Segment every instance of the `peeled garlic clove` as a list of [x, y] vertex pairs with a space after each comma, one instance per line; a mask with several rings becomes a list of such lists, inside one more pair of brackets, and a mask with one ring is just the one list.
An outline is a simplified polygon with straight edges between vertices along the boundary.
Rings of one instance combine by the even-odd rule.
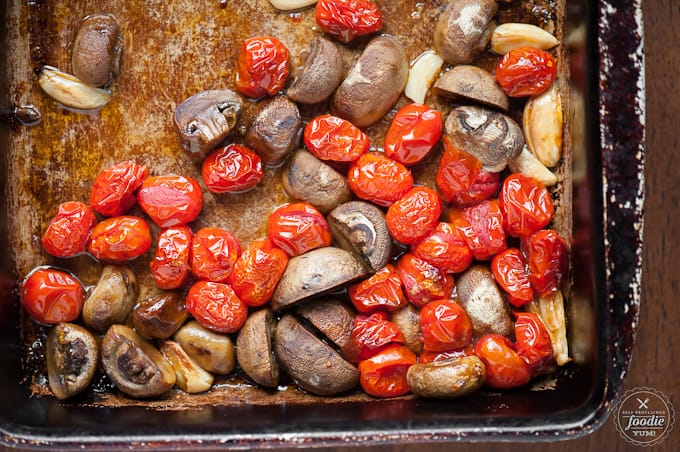
[[44, 66], [39, 79], [39, 83], [42, 89], [52, 98], [66, 106], [83, 110], [88, 110], [100, 108], [107, 104], [111, 99], [111, 95], [107, 90], [90, 86], [84, 83], [73, 75], [62, 72], [55, 68], [48, 66]]
[[524, 146], [522, 151], [519, 156], [509, 162], [508, 165], [511, 171], [515, 173], [520, 173], [534, 178], [546, 186], [551, 186], [557, 183], [557, 176], [547, 168]]
[[563, 133], [563, 114], [561, 97], [557, 88], [554, 83], [550, 88], [540, 95], [530, 99], [525, 106], [523, 114], [523, 124], [525, 141], [529, 149], [545, 167], [553, 167], [557, 165], [561, 157]]
[[443, 64], [443, 60], [435, 51], [429, 50], [424, 52], [415, 59], [411, 66], [405, 90], [405, 96], [417, 103], [423, 104], [428, 91], [438, 74]]
[[566, 326], [564, 305], [562, 292], [558, 290], [546, 296], [539, 297], [526, 305], [527, 310], [536, 314], [540, 317], [546, 327], [550, 336], [556, 363], [560, 366], [564, 365], [571, 360], [568, 355], [568, 344], [566, 336]]
[[491, 49], [495, 54], [503, 55], [516, 48], [528, 46], [535, 47], [546, 50], [556, 46], [560, 43], [553, 35], [542, 29], [534, 25], [519, 23], [506, 23], [496, 27], [491, 35], [490, 44]]
[[164, 357], [172, 366], [175, 372], [176, 378], [176, 386], [188, 393], [198, 393], [206, 391], [210, 389], [215, 378], [209, 373], [197, 365], [186, 353], [177, 342], [166, 340], [160, 344], [160, 350]]
[[272, 6], [279, 10], [286, 11], [301, 9], [314, 4], [318, 1], [316, 0], [269, 0]]

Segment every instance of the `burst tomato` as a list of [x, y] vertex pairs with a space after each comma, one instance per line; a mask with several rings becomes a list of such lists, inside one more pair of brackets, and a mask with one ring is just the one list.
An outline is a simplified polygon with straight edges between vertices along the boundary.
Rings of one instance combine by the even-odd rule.
[[196, 232], [193, 238], [191, 248], [191, 266], [193, 274], [199, 279], [215, 282], [224, 282], [232, 272], [236, 261], [241, 253], [241, 248], [239, 242], [229, 231], [220, 228], [212, 227], [210, 228], [203, 228]]
[[190, 258], [193, 233], [188, 226], [178, 226], [164, 229], [159, 234], [157, 247], [154, 259], [150, 264], [151, 273], [155, 283], [160, 288], [166, 290], [178, 289], [184, 286], [188, 283], [191, 272]]
[[532, 370], [534, 375], [540, 374], [550, 362], [553, 357], [553, 350], [550, 336], [545, 326], [539, 316], [533, 313], [527, 312], [518, 312], [514, 314], [516, 318], [515, 327], [515, 334], [517, 345], [517, 353], [529, 366]]
[[411, 246], [410, 252], [417, 257], [426, 261], [446, 273], [457, 273], [462, 272], [468, 268], [472, 261], [472, 253], [470, 249], [463, 238], [459, 236], [457, 232], [450, 223], [443, 222], [439, 222], [435, 230], [418, 243]]
[[289, 51], [278, 38], [267, 36], [248, 38], [244, 41], [239, 51], [235, 81], [238, 90], [249, 98], [258, 99], [265, 96], [274, 96], [282, 89], [289, 74]]
[[406, 375], [409, 368], [416, 363], [416, 357], [414, 353], [405, 346], [393, 343], [370, 358], [362, 361], [358, 364], [358, 369], [360, 373], [360, 384], [366, 393], [375, 397], [395, 397], [407, 394], [410, 390], [407, 381]]
[[370, 144], [369, 137], [358, 128], [348, 121], [338, 117], [326, 114], [317, 117], [308, 123], [304, 130], [304, 141], [308, 150], [318, 158], [325, 161], [344, 162], [353, 162], [368, 151]]
[[414, 165], [422, 160], [431, 150], [441, 137], [443, 127], [441, 113], [421, 104], [409, 104], [399, 110], [392, 121], [384, 140], [384, 150], [386, 155], [396, 161], [407, 166]]
[[408, 193], [389, 207], [386, 216], [387, 228], [394, 239], [404, 244], [409, 245], [417, 242], [422, 239], [435, 229], [442, 212], [441, 202], [436, 192], [428, 187], [418, 186], [412, 188]]
[[528, 265], [529, 273], [529, 280], [535, 292], [541, 296], [545, 296], [559, 289], [562, 280], [567, 270], [568, 258], [568, 251], [565, 242], [555, 231], [546, 229], [538, 231], [527, 238], [522, 239], [521, 244], [521, 250], [525, 257]]
[[517, 97], [534, 96], [542, 93], [547, 90], [554, 81], [557, 73], [557, 65], [555, 59], [547, 52], [538, 48], [530, 47], [521, 47], [512, 50], [501, 59], [496, 69], [496, 79], [503, 90], [509, 97]]
[[488, 334], [483, 336], [474, 344], [474, 354], [481, 359], [486, 366], [486, 377], [485, 384], [493, 388], [506, 389], [524, 385], [530, 381], [532, 375], [530, 367], [518, 354], [513, 343], [505, 337], [497, 334]]
[[70, 322], [76, 320], [79, 316], [83, 305], [84, 291], [80, 282], [70, 274], [53, 268], [38, 267], [27, 276], [22, 285], [21, 296], [22, 305], [33, 319], [44, 324], [56, 324], [62, 322]]
[[407, 253], [401, 257], [397, 266], [397, 270], [406, 296], [409, 301], [417, 307], [422, 307], [433, 300], [445, 298], [449, 298], [453, 292], [454, 281], [452, 277], [425, 261], [411, 254]]
[[469, 345], [472, 339], [472, 325], [468, 316], [464, 309], [457, 303], [448, 299], [435, 300], [425, 305], [420, 311], [420, 327], [424, 350], [437, 352], [458, 349]]
[[90, 196], [90, 204], [93, 209], [103, 215], [108, 216], [116, 216], [124, 214], [127, 211], [135, 204], [136, 200], [134, 193], [142, 184], [148, 173], [148, 168], [144, 165], [139, 165], [132, 161], [125, 161], [104, 169], [98, 175], [94, 181]]
[[231, 144], [214, 151], [207, 156], [202, 165], [202, 178], [207, 188], [214, 193], [236, 192], [250, 189], [256, 186], [263, 178], [262, 162], [259, 156], [251, 150], [244, 146], [235, 144]]
[[146, 178], [138, 193], [138, 201], [141, 207], [158, 226], [162, 228], [186, 224], [194, 220], [201, 211], [203, 204], [203, 194], [199, 183], [193, 178], [176, 175], [167, 175]]
[[499, 207], [498, 200], [487, 200], [473, 206], [459, 210], [451, 209], [449, 213], [449, 221], [457, 232], [463, 238], [477, 260], [489, 260], [497, 253], [507, 248], [506, 237], [503, 227], [503, 218]]
[[454, 359], [472, 355], [474, 351], [472, 344], [467, 346], [462, 348], [447, 351], [437, 352], [423, 351], [418, 357], [418, 362], [424, 364], [434, 362], [452, 360]]
[[410, 171], [402, 164], [391, 159], [379, 152], [371, 152], [361, 156], [350, 168], [347, 178], [350, 188], [357, 197], [370, 201], [378, 205], [387, 207], [403, 197], [413, 186], [413, 178]]
[[347, 357], [352, 360], [355, 358], [359, 360], [367, 359], [375, 354], [390, 343], [404, 343], [403, 335], [396, 325], [389, 321], [387, 313], [383, 311], [378, 311], [368, 315], [358, 314], [355, 318], [351, 336], [351, 348], [356, 353], [356, 357], [352, 356]]
[[54, 256], [63, 258], [73, 256], [85, 252], [88, 240], [93, 229], [97, 222], [96, 218], [90, 207], [81, 202], [69, 201], [59, 205], [56, 213], [50, 222], [43, 235], [42, 240], [42, 244], [45, 251]]
[[230, 333], [238, 331], [245, 322], [248, 312], [247, 307], [236, 295], [229, 285], [221, 283], [206, 281], [197, 281], [189, 290], [186, 300], [186, 308], [203, 327], [220, 333]]
[[388, 263], [387, 265], [370, 277], [362, 282], [349, 287], [348, 291], [350, 299], [357, 310], [361, 313], [367, 313], [380, 309], [384, 309], [388, 311], [394, 311], [406, 306], [408, 302], [403, 293], [399, 277], [394, 266]]
[[326, 33], [334, 37], [341, 42], [347, 43], [358, 37], [379, 32], [382, 28], [382, 16], [377, 6], [372, 2], [368, 0], [318, 0], [315, 12], [316, 21], [320, 28]]
[[95, 226], [92, 232], [88, 246], [89, 253], [99, 260], [115, 263], [119, 263], [139, 257], [150, 249], [152, 242], [149, 226], [143, 219], [132, 216], [119, 216], [106, 219]]
[[533, 300], [533, 291], [530, 283], [526, 261], [520, 251], [515, 248], [509, 248], [493, 256], [491, 263], [490, 268], [495, 280], [508, 296], [508, 300], [513, 306], [518, 307], [525, 305]]
[[532, 178], [519, 173], [508, 176], [503, 182], [499, 197], [499, 204], [503, 216], [505, 229], [508, 234], [515, 237], [522, 237], [527, 236], [549, 224], [554, 212], [553, 202], [548, 191], [543, 184]]
[[283, 250], [290, 256], [297, 256], [313, 249], [331, 245], [332, 237], [328, 223], [321, 213], [309, 203], [301, 202], [300, 203], [286, 204], [275, 209], [269, 217], [268, 230], [268, 237], [275, 245]]

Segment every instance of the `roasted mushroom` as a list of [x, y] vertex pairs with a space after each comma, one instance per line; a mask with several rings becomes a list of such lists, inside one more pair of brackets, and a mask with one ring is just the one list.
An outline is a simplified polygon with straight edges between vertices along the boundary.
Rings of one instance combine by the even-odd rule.
[[84, 18], [76, 35], [72, 49], [72, 67], [74, 75], [87, 84], [95, 86], [107, 86], [119, 72], [123, 45], [123, 38], [116, 20], [111, 14], [95, 14]]
[[193, 320], [186, 324], [175, 333], [173, 339], [180, 344], [183, 350], [202, 368], [213, 374], [222, 375], [229, 374], [233, 369], [235, 365], [235, 356], [233, 343], [229, 336], [211, 331], [203, 327], [197, 322]]
[[353, 310], [347, 304], [335, 299], [330, 298], [324, 299], [316, 300], [303, 304], [296, 309], [296, 314], [307, 321], [330, 341], [335, 344], [346, 358], [353, 352], [352, 348], [351, 337], [355, 315]]
[[182, 325], [188, 316], [184, 301], [177, 293], [169, 292], [160, 296], [150, 297], [144, 300], [135, 307], [132, 314], [132, 322], [137, 332], [143, 337], [147, 339], [165, 339], [173, 335]]
[[88, 387], [94, 376], [97, 366], [99, 351], [98, 345], [93, 335], [83, 327], [70, 323], [60, 323], [52, 328], [47, 335], [45, 351], [49, 386], [55, 396], [61, 400], [77, 395]]
[[404, 338], [404, 344], [416, 354], [420, 354], [423, 349], [423, 343], [419, 340], [420, 332], [420, 320], [419, 311], [411, 304], [409, 304], [404, 307], [391, 313], [390, 321], [395, 324], [402, 334]]
[[343, 62], [338, 46], [333, 42], [322, 37], [317, 37], [312, 43], [310, 52], [305, 61], [303, 67], [296, 76], [288, 89], [287, 94], [290, 99], [301, 104], [313, 104], [323, 102], [331, 96], [342, 80], [343, 70]]
[[434, 89], [437, 94], [444, 97], [455, 99], [462, 98], [507, 111], [509, 107], [509, 99], [495, 80], [492, 74], [478, 67], [469, 65], [457, 65], [449, 71], [441, 75], [434, 85]]
[[197, 393], [204, 392], [210, 389], [214, 381], [214, 377], [196, 364], [186, 353], [178, 343], [170, 340], [165, 340], [160, 343], [160, 350], [162, 354], [171, 365], [175, 372], [176, 379], [175, 386], [188, 393]]
[[121, 265], [108, 265], [103, 268], [99, 281], [84, 303], [82, 313], [84, 323], [90, 328], [97, 332], [105, 332], [110, 325], [117, 323], [123, 323], [131, 312], [138, 297], [139, 289], [135, 274], [129, 267]]
[[456, 285], [459, 303], [465, 310], [468, 315], [473, 326], [474, 337], [480, 337], [489, 333], [496, 333], [512, 339], [514, 332], [514, 324], [511, 318], [509, 305], [504, 299], [491, 273], [486, 267], [478, 265], [470, 268], [458, 278]]
[[209, 151], [217, 147], [226, 137], [238, 121], [242, 106], [242, 101], [238, 94], [231, 90], [211, 90], [203, 91], [188, 98], [176, 108], [174, 116], [174, 127], [179, 134], [182, 146], [188, 156], [197, 161], [201, 161]]
[[453, 65], [470, 63], [480, 53], [484, 51], [495, 27], [493, 20], [498, 8], [496, 1], [492, 0], [450, 0], [445, 9], [440, 15], [434, 31], [434, 46], [436, 51], [447, 62]]
[[238, 335], [236, 341], [236, 354], [238, 363], [247, 375], [258, 384], [268, 387], [277, 387], [279, 379], [279, 370], [272, 347], [274, 333], [276, 326], [275, 321], [270, 310], [263, 309], [250, 314]]
[[476, 391], [483, 385], [486, 375], [486, 367], [479, 357], [472, 355], [453, 359], [413, 365], [407, 370], [407, 382], [412, 392], [420, 397], [431, 398], [455, 398], [462, 397]]
[[297, 105], [289, 100], [285, 96], [281, 95], [274, 98], [252, 119], [245, 138], [246, 144], [255, 150], [267, 166], [276, 166], [282, 163], [289, 154], [299, 146], [302, 130], [301, 117]]

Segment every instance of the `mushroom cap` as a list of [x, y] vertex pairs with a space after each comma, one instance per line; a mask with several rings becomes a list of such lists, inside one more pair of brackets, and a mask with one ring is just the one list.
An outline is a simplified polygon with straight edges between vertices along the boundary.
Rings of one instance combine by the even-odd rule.
[[305, 60], [303, 67], [295, 77], [287, 91], [287, 95], [291, 100], [303, 104], [315, 104], [327, 100], [333, 93], [341, 82], [344, 70], [342, 57], [338, 46], [332, 41], [322, 37], [317, 37], [312, 43], [309, 54]]
[[179, 329], [172, 338], [179, 343], [182, 348], [200, 367], [214, 374], [221, 375], [227, 375], [232, 371], [235, 365], [235, 353], [233, 343], [231, 339], [228, 335], [209, 330], [200, 325], [197, 321], [191, 320]]
[[120, 62], [123, 49], [123, 38], [115, 17], [109, 14], [94, 14], [86, 17], [82, 22], [74, 40], [72, 48], [72, 67], [74, 75], [86, 84], [96, 86], [104, 86], [110, 83], [120, 70]]
[[407, 382], [413, 393], [420, 397], [433, 398], [455, 398], [462, 397], [476, 391], [482, 386], [486, 376], [486, 367], [481, 359], [476, 356], [472, 355], [453, 359], [413, 365], [407, 370]]
[[480, 53], [485, 49], [495, 26], [492, 20], [498, 9], [497, 1], [491, 0], [450, 0], [445, 9], [441, 14], [435, 27], [433, 42], [436, 51], [448, 64], [468, 64]]
[[124, 265], [107, 265], [103, 269], [99, 280], [84, 303], [82, 313], [84, 323], [90, 328], [98, 332], [105, 332], [113, 323], [123, 323], [132, 311], [139, 293], [139, 287], [135, 273], [132, 269]]
[[51, 328], [47, 336], [45, 351], [49, 386], [55, 396], [61, 400], [74, 396], [83, 391], [89, 385], [93, 378], [97, 368], [99, 349], [97, 342], [92, 334], [84, 328], [78, 325], [70, 323], [61, 323]]
[[415, 353], [420, 354], [423, 349], [423, 343], [419, 340], [420, 330], [420, 318], [418, 309], [410, 303], [402, 308], [391, 313], [390, 317], [390, 321], [395, 324], [402, 334], [404, 338], [405, 345]]
[[284, 96], [280, 95], [275, 97], [262, 108], [251, 121], [245, 138], [246, 144], [255, 150], [267, 166], [276, 166], [282, 163], [289, 154], [299, 146], [302, 134], [302, 123], [300, 113], [296, 104]]
[[351, 352], [350, 347], [352, 346], [351, 335], [354, 323], [355, 312], [348, 305], [338, 300], [331, 298], [310, 301], [299, 306], [296, 310], [296, 314], [308, 322], [341, 350], [345, 357]]
[[493, 75], [483, 69], [476, 66], [468, 65], [458, 65], [441, 75], [434, 85], [434, 91], [441, 96], [455, 99], [462, 98], [503, 110], [508, 111], [510, 101], [496, 81]]
[[168, 292], [158, 296], [150, 297], [140, 302], [134, 309], [132, 315], [132, 322], [136, 331], [143, 337], [147, 339], [157, 338], [160, 339], [165, 339], [173, 335], [182, 325], [188, 316], [184, 300], [175, 292]]
[[249, 315], [245, 323], [239, 332], [236, 341], [236, 350], [237, 360], [243, 371], [253, 380], [260, 385], [268, 387], [277, 387], [279, 379], [279, 368], [275, 358], [272, 346], [274, 331], [276, 327], [274, 318], [270, 310], [262, 309]]
[[464, 308], [472, 324], [475, 338], [491, 333], [499, 334], [510, 338], [514, 337], [514, 323], [511, 318], [509, 305], [504, 298], [490, 271], [485, 266], [477, 265], [470, 268], [459, 277], [456, 283], [456, 287], [460, 305]]

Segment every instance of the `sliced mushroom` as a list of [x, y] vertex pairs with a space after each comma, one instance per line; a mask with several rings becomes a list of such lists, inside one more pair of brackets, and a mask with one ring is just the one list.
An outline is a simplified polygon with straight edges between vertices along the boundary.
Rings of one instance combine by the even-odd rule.
[[329, 215], [327, 219], [332, 233], [339, 246], [359, 256], [373, 272], [378, 271], [388, 263], [392, 252], [392, 240], [387, 228], [384, 213], [377, 207], [372, 204], [361, 201], [352, 201], [336, 207]]
[[277, 325], [275, 337], [275, 350], [276, 356], [282, 368], [301, 388], [318, 395], [333, 395], [348, 391], [357, 385], [359, 378], [359, 372], [355, 367], [344, 359], [330, 346], [319, 339], [290, 314], [285, 314]]
[[169, 292], [160, 296], [150, 297], [144, 300], [135, 307], [132, 314], [132, 322], [137, 332], [143, 337], [147, 339], [165, 339], [173, 335], [182, 325], [188, 316], [184, 300], [176, 292]]
[[272, 309], [276, 311], [290, 307], [313, 296], [322, 294], [348, 284], [366, 276], [366, 271], [361, 263], [353, 255], [346, 251], [335, 247], [323, 247], [308, 252], [299, 256], [292, 257], [274, 292], [271, 303]]
[[420, 320], [419, 311], [411, 304], [409, 304], [404, 307], [391, 313], [390, 321], [395, 324], [402, 334], [404, 338], [405, 345], [415, 353], [420, 354], [423, 349], [423, 343], [419, 340], [420, 332]]
[[275, 97], [252, 119], [245, 138], [247, 144], [257, 152], [265, 164], [271, 166], [276, 166], [282, 163], [289, 154], [299, 146], [302, 133], [302, 123], [300, 113], [297, 105], [289, 100], [284, 96], [280, 95]]
[[160, 343], [160, 350], [162, 354], [172, 366], [175, 372], [176, 379], [175, 386], [188, 393], [197, 393], [204, 392], [210, 389], [214, 380], [213, 376], [197, 365], [186, 353], [178, 343], [170, 340], [165, 340]]
[[524, 145], [523, 133], [518, 124], [509, 117], [496, 111], [476, 106], [462, 106], [452, 110], [448, 116], [445, 124], [446, 134], [452, 145], [464, 150], [474, 156], [484, 164], [484, 170], [491, 172], [500, 172], [505, 168], [508, 162], [520, 154]]
[[208, 152], [219, 145], [237, 123], [242, 107], [242, 101], [238, 94], [231, 90], [211, 90], [203, 91], [188, 98], [176, 108], [174, 116], [174, 126], [179, 134], [182, 146], [188, 156], [197, 161], [201, 161]]
[[121, 325], [114, 325], [109, 328], [102, 342], [102, 361], [105, 372], [120, 391], [132, 397], [139, 398], [145, 398], [158, 396], [168, 391], [175, 384], [176, 378], [174, 370], [157, 349], [138, 335], [131, 328]]
[[312, 43], [309, 55], [305, 58], [304, 66], [296, 76], [288, 89], [287, 94], [290, 99], [301, 104], [315, 104], [327, 100], [334, 92], [342, 80], [343, 70], [343, 60], [338, 46], [330, 40], [318, 36]]
[[481, 68], [470, 65], [457, 65], [447, 72], [441, 75], [434, 85], [434, 89], [437, 94], [444, 97], [456, 99], [462, 98], [507, 111], [509, 107], [509, 99], [497, 83], [493, 75]]
[[486, 377], [486, 367], [479, 357], [473, 355], [453, 359], [413, 365], [407, 370], [407, 382], [412, 392], [420, 397], [431, 398], [455, 398], [462, 397], [478, 390], [483, 384]]
[[120, 62], [123, 49], [123, 38], [116, 20], [111, 14], [96, 14], [85, 17], [76, 35], [72, 49], [72, 66], [74, 75], [87, 84], [98, 86], [104, 86], [110, 83], [120, 70]]
[[275, 358], [272, 346], [274, 333], [276, 326], [271, 310], [263, 309], [250, 314], [238, 335], [236, 341], [236, 354], [238, 363], [246, 374], [258, 384], [268, 387], [277, 387], [279, 379], [279, 368]]
[[459, 303], [466, 311], [472, 324], [475, 337], [479, 337], [493, 332], [513, 339], [514, 331], [514, 324], [511, 318], [509, 305], [504, 299], [491, 273], [486, 267], [478, 265], [470, 268], [458, 278], [456, 285]]
[[297, 308], [296, 313], [299, 317], [303, 318], [339, 348], [345, 358], [349, 357], [351, 352], [351, 333], [353, 328], [355, 313], [347, 304], [335, 299], [331, 298], [327, 299], [315, 300], [304, 304]]
[[470, 63], [479, 54], [484, 51], [495, 27], [493, 20], [498, 8], [496, 1], [492, 0], [450, 0], [445, 9], [440, 15], [434, 31], [434, 47], [444, 60], [453, 65]]
[[98, 332], [105, 332], [110, 325], [117, 323], [124, 323], [134, 306], [138, 296], [139, 288], [135, 274], [128, 266], [109, 265], [104, 267], [98, 282], [84, 303], [82, 313], [84, 323], [90, 328]]
[[211, 373], [219, 375], [227, 375], [232, 371], [235, 365], [235, 355], [233, 343], [229, 336], [211, 331], [203, 327], [196, 321], [192, 320], [179, 329], [173, 338], [192, 359], [202, 368]]
[[70, 323], [60, 323], [50, 330], [47, 337], [45, 350], [49, 385], [55, 397], [61, 400], [77, 395], [90, 385], [97, 367], [99, 348], [94, 336], [87, 330], [81, 326]]

